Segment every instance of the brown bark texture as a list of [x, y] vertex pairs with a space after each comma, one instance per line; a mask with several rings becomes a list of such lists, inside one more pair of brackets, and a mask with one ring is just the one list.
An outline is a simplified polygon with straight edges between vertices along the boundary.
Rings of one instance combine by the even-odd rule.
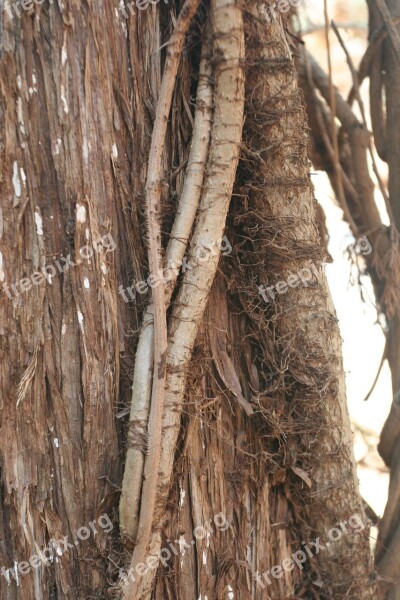
[[[268, 23], [259, 3], [224, 0], [151, 3], [141, 11], [132, 2], [45, 1], [26, 10], [3, 7], [0, 37], [0, 354], [0, 600], [123, 598], [127, 600], [218, 599], [263, 600], [269, 598], [374, 599], [374, 575], [366, 522], [357, 486], [337, 321], [323, 269], [326, 253], [320, 233], [310, 173], [307, 115], [285, 24], [280, 17]], [[165, 289], [145, 281], [180, 252], [170, 248], [172, 232], [184, 231], [175, 219], [190, 199], [187, 181], [196, 186], [196, 218], [181, 239], [186, 257]], [[313, 273], [313, 280], [265, 301], [259, 291], [301, 271]], [[362, 527], [349, 526], [335, 542], [328, 532], [356, 516]], [[351, 180], [346, 189], [355, 203], [358, 182]], [[375, 239], [390, 246], [390, 237], [386, 231]], [[297, 552], [298, 564], [280, 567]], [[154, 557], [152, 569], [137, 564]], [[321, 550], [306, 545], [318, 538]]]

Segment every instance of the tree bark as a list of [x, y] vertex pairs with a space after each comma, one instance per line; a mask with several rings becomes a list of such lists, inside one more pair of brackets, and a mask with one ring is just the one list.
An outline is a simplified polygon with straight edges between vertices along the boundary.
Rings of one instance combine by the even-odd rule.
[[[104, 598], [128, 597], [156, 599], [233, 598], [256, 600], [267, 598], [374, 598], [367, 528], [352, 532], [279, 577], [262, 575], [318, 537], [326, 542], [329, 529], [361, 512], [345, 396], [338, 326], [323, 272], [324, 251], [318, 232], [313, 193], [309, 175], [307, 123], [292, 57], [281, 18], [268, 24], [255, 1], [244, 9], [234, 0], [203, 2], [188, 32], [171, 99], [164, 107], [164, 148], [154, 172], [149, 172], [151, 141], [159, 113], [163, 78], [168, 68], [167, 51], [182, 5], [161, 3], [136, 11], [112, 2], [79, 4], [66, 0], [61, 4], [49, 2], [12, 16], [3, 10], [2, 55], [0, 61], [0, 134], [2, 194], [0, 219], [1, 427], [0, 564], [6, 569], [49, 547], [50, 539], [67, 537], [73, 548], [54, 547], [52, 559], [25, 574], [0, 576], [0, 596], [6, 600]], [[137, 283], [147, 279], [167, 249], [181, 195], [189, 192], [193, 116], [191, 102], [198, 89], [202, 41], [213, 24], [213, 55], [202, 53], [212, 82], [213, 114], [207, 163], [196, 222], [185, 231], [184, 244], [190, 237], [189, 268], [174, 280], [175, 288], [157, 291], [159, 311], [167, 307], [168, 349], [160, 467], [152, 461], [157, 487], [154, 514], [143, 493], [135, 503], [131, 489], [142, 490], [142, 464], [147, 461], [148, 410], [142, 412], [140, 451], [130, 455], [132, 426], [116, 416], [130, 411], [134, 356], [140, 367], [140, 330], [151, 299]], [[170, 547], [170, 559], [124, 586], [119, 570], [137, 566], [136, 535], [138, 512], [152, 516], [150, 545], [144, 539], [139, 559]], [[265, 303], [258, 290], [316, 265], [312, 285], [291, 288]], [[157, 176], [160, 236], [145, 215], [146, 179]], [[148, 328], [144, 367], [151, 368], [158, 349]], [[51, 277], [39, 284], [18, 283], [48, 265]], [[131, 478], [118, 513], [119, 492], [124, 470]], [[52, 273], [50, 266], [69, 254], [74, 264]], [[149, 237], [155, 234], [156, 262], [147, 264]], [[224, 233], [233, 248], [220, 259], [221, 238]], [[112, 528], [99, 526], [100, 515], [107, 515]], [[77, 535], [83, 526], [91, 532], [85, 542]]]

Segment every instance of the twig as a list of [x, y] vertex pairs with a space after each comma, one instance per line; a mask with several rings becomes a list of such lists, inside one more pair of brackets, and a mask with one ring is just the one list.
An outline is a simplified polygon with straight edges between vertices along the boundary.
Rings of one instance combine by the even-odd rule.
[[[375, 186], [370, 176], [368, 166], [367, 157], [368, 141], [366, 138], [369, 134], [357, 119], [349, 105], [342, 97], [336, 89], [335, 91], [337, 115], [343, 127], [348, 134], [350, 147], [352, 152], [353, 178], [358, 197], [359, 197], [358, 206], [362, 217], [364, 221], [363, 228], [364, 231], [380, 231], [382, 227], [382, 223], [379, 212], [376, 206], [374, 195]], [[309, 54], [309, 58], [314, 82], [324, 99], [329, 104], [331, 89], [329, 83], [329, 78], [321, 68], [314, 58]]]
[[376, 5], [381, 15], [387, 29], [395, 54], [397, 62], [400, 64], [400, 38], [396, 29], [394, 25], [393, 20], [386, 4], [383, 0], [375, 0]]
[[324, 0], [325, 30], [326, 44], [327, 48], [328, 70], [330, 94], [331, 123], [332, 129], [332, 140], [334, 155], [332, 160], [334, 169], [338, 195], [340, 204], [344, 213], [345, 218], [355, 232], [357, 228], [347, 204], [343, 187], [343, 182], [341, 174], [338, 140], [336, 122], [336, 99], [333, 81], [331, 56], [329, 34], [329, 25], [328, 0]]
[[[338, 29], [333, 20], [332, 21], [332, 27], [345, 54], [347, 62], [349, 66], [353, 81], [353, 85], [355, 93], [360, 109], [361, 114], [365, 129], [368, 130], [368, 128], [365, 111], [364, 104], [361, 97], [359, 88], [358, 75], [343, 39]], [[368, 147], [372, 162], [374, 172], [378, 182], [382, 195], [384, 199], [389, 218], [391, 223], [394, 223], [394, 217], [388, 194], [381, 178], [379, 172], [372, 146], [368, 136]]]
[[378, 370], [374, 381], [370, 390], [364, 399], [364, 401], [368, 401], [374, 390], [376, 386], [380, 376], [384, 363], [387, 358], [388, 346], [388, 340], [386, 339], [384, 348], [382, 356]]
[[[334, 159], [334, 150], [327, 129], [324, 117], [322, 113], [321, 101], [318, 97], [315, 91], [315, 83], [313, 79], [313, 76], [308, 53], [304, 51], [304, 62], [306, 69], [306, 74], [309, 87], [309, 92], [314, 103], [315, 115], [321, 137], [330, 160], [333, 165]], [[340, 165], [341, 176], [343, 181], [344, 190], [352, 199], [357, 205], [359, 201], [358, 194], [343, 168], [341, 164]], [[344, 200], [346, 204], [347, 211], [350, 212], [345, 192]], [[354, 230], [354, 234], [357, 235], [357, 230]]]

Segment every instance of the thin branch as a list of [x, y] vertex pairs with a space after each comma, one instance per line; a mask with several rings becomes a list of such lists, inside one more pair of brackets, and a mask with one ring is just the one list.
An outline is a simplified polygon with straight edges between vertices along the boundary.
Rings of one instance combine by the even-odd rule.
[[[192, 239], [190, 254], [191, 269], [185, 272], [172, 315], [167, 358], [168, 367], [161, 458], [158, 474], [158, 486], [157, 501], [153, 517], [155, 525], [150, 543], [151, 555], [158, 555], [161, 542], [160, 530], [165, 514], [165, 507], [169, 496], [177, 439], [179, 434], [181, 417], [187, 374], [194, 345], [217, 269], [220, 251], [220, 245], [233, 188], [238, 161], [242, 135], [244, 108], [244, 37], [242, 12], [236, 0], [212, 0], [212, 14], [214, 53], [215, 107], [210, 150], [198, 217]], [[156, 570], [151, 570], [139, 580], [128, 584], [125, 600], [150, 600]], [[142, 554], [135, 550], [131, 566], [133, 570], [142, 559]]]
[[[209, 57], [210, 43], [208, 34], [202, 48], [202, 58], [200, 64], [196, 106], [191, 146], [182, 193], [178, 205], [177, 212], [166, 254], [166, 273], [168, 280], [165, 290], [165, 305], [167, 309], [176, 284], [178, 269], [172, 267], [180, 265], [184, 257], [200, 199], [210, 139], [213, 95], [211, 85], [211, 73]], [[134, 541], [137, 535], [140, 498], [144, 460], [144, 448], [140, 441], [145, 439], [145, 424], [147, 423], [150, 404], [154, 332], [153, 305], [151, 304], [146, 311], [136, 353], [132, 393], [132, 401], [130, 414], [131, 444], [128, 448], [120, 504], [120, 526], [123, 533]]]
[[[160, 205], [162, 178], [162, 159], [168, 120], [180, 59], [188, 29], [201, 0], [186, 0], [182, 8], [168, 47], [154, 125], [148, 164], [148, 172], [146, 186], [146, 212], [149, 237], [149, 273], [158, 274], [162, 269], [162, 255], [160, 221]], [[156, 498], [161, 448], [162, 419], [164, 406], [166, 367], [167, 339], [166, 315], [163, 285], [153, 287], [154, 325], [154, 346], [153, 381], [148, 431], [149, 452], [146, 458], [137, 544], [132, 559], [134, 565], [144, 560], [151, 535]], [[136, 600], [136, 593], [129, 583], [124, 594], [125, 600]]]
[[[377, 232], [382, 231], [382, 223], [379, 212], [376, 206], [374, 195], [375, 186], [370, 176], [367, 158], [368, 140], [369, 134], [358, 120], [349, 105], [343, 98], [337, 90], [335, 90], [335, 102], [338, 118], [348, 135], [350, 147], [352, 152], [351, 161], [354, 173], [354, 182], [357, 193], [359, 197], [359, 207], [364, 223], [364, 231]], [[313, 57], [308, 55], [311, 67], [313, 80], [327, 103], [329, 105], [331, 89], [328, 76]]]
[[400, 64], [400, 38], [394, 24], [388, 8], [384, 0], [375, 0], [376, 5], [381, 15], [385, 25], [393, 47], [397, 62]]
[[329, 33], [329, 25], [328, 0], [324, 0], [325, 30], [326, 45], [327, 49], [328, 69], [330, 96], [331, 120], [332, 134], [332, 140], [334, 155], [332, 161], [334, 169], [338, 196], [341, 207], [344, 213], [345, 218], [352, 228], [353, 230], [357, 230], [357, 228], [347, 204], [343, 187], [343, 182], [341, 174], [339, 150], [336, 122], [336, 97], [333, 83], [332, 68]]
[[[343, 50], [352, 76], [355, 93], [360, 109], [361, 114], [365, 129], [368, 130], [368, 126], [366, 116], [364, 105], [361, 97], [359, 88], [358, 75], [349, 52], [339, 31], [333, 20], [332, 21], [332, 27]], [[370, 139], [368, 137], [368, 146], [373, 166], [373, 169], [378, 182], [379, 187], [383, 196], [390, 221], [393, 225], [394, 221], [394, 217], [388, 194], [385, 187], [379, 172], [372, 146]]]

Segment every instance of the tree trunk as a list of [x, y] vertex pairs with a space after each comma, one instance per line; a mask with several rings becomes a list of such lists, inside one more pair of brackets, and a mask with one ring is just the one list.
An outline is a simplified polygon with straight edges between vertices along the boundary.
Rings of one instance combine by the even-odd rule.
[[[324, 247], [319, 235], [307, 153], [306, 117], [282, 20], [268, 24], [254, 1], [244, 11], [236, 0], [205, 1], [192, 19], [196, 3], [158, 3], [141, 10], [122, 4], [48, 0], [27, 10], [4, 10], [0, 66], [1, 172], [2, 191], [0, 229], [1, 400], [0, 595], [4, 600], [106, 598], [164, 599], [225, 598], [374, 598], [368, 535], [357, 487], [345, 393], [338, 326], [323, 271]], [[188, 255], [166, 289], [164, 309], [160, 287], [142, 282], [159, 269], [175, 223], [175, 214], [189, 177], [200, 193], [196, 222], [180, 238]], [[259, 292], [301, 271], [305, 280], [265, 301]], [[130, 411], [132, 378], [148, 397], [127, 423], [122, 417]], [[182, 55], [173, 38], [185, 17], [191, 20]], [[161, 550], [161, 564], [138, 575], [139, 563]], [[203, 51], [203, 75], [208, 78], [204, 98], [198, 89], [202, 40], [213, 47]], [[165, 317], [168, 327], [167, 352], [153, 345]], [[176, 82], [172, 68], [173, 94], [164, 96], [171, 60], [179, 63]], [[349, 529], [335, 542], [327, 532], [345, 522]], [[208, 117], [212, 109], [212, 126], [196, 127], [201, 110]], [[207, 165], [193, 135], [205, 136]], [[298, 565], [272, 570], [296, 553]], [[190, 171], [196, 163], [192, 156], [199, 156], [200, 182]], [[309, 553], [315, 538], [326, 548]], [[150, 334], [152, 309], [159, 311]], [[123, 575], [132, 566], [136, 575]], [[145, 400], [134, 392], [132, 401]], [[156, 403], [165, 394], [164, 406]]]
[[[400, 501], [399, 492], [400, 470], [400, 377], [399, 373], [400, 351], [400, 269], [399, 202], [400, 102], [399, 98], [400, 82], [399, 52], [400, 48], [400, 25], [395, 20], [400, 11], [400, 0], [367, 0], [369, 12], [369, 44], [357, 72], [344, 43], [340, 40], [352, 73], [354, 84], [347, 103], [335, 90], [336, 116], [342, 126], [337, 138], [340, 146], [339, 175], [343, 182], [344, 194], [340, 193], [335, 166], [336, 159], [332, 150], [333, 143], [329, 123], [332, 119], [331, 86], [329, 78], [306, 51], [300, 62], [300, 72], [312, 136], [312, 159], [316, 167], [326, 170], [343, 212], [356, 239], [363, 235], [370, 240], [371, 250], [366, 257], [367, 270], [373, 284], [378, 312], [384, 314], [386, 342], [385, 348], [375, 384], [386, 359], [392, 375], [393, 403], [382, 432], [378, 449], [390, 472], [389, 498], [384, 514], [379, 524], [379, 536], [376, 549], [376, 564], [379, 577], [378, 597], [394, 600], [400, 596], [398, 553], [400, 546]], [[373, 149], [365, 117], [365, 112], [359, 92], [362, 81], [369, 77], [370, 106], [374, 145]], [[369, 153], [372, 157], [374, 170], [387, 210], [389, 226], [384, 225], [376, 200], [375, 186], [370, 174]], [[381, 159], [388, 163], [389, 178], [387, 191], [379, 174], [374, 157], [375, 148]], [[356, 101], [360, 106], [363, 122], [359, 121], [353, 112], [351, 104]], [[323, 101], [315, 92], [315, 87], [320, 91]]]

